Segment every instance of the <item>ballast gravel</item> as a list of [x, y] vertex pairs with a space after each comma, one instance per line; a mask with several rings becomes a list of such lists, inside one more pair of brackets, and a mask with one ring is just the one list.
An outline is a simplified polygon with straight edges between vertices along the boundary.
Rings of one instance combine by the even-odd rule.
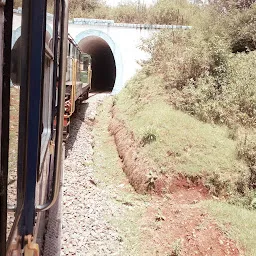
[[70, 136], [66, 145], [66, 157], [64, 161], [64, 174], [63, 187], [62, 210], [62, 231], [61, 256], [76, 255], [76, 256], [95, 255], [101, 256], [106, 255], [121, 255], [122, 240], [116, 231], [107, 220], [110, 217], [120, 213], [118, 208], [103, 189], [97, 187], [97, 180], [95, 180], [93, 166], [93, 138], [92, 133], [93, 123], [96, 114], [97, 106], [102, 103], [103, 99], [109, 95], [105, 94], [98, 94], [91, 97], [79, 106], [76, 113], [72, 119]]

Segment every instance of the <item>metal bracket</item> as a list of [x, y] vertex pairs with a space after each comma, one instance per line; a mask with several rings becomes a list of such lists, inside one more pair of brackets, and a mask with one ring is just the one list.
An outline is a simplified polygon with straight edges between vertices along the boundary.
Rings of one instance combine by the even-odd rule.
[[33, 241], [33, 237], [32, 235], [29, 235], [25, 236], [25, 241], [27, 241], [27, 245], [24, 248], [24, 256], [39, 256], [39, 245], [35, 243], [31, 242]]
[[54, 154], [54, 151], [55, 145], [54, 141], [51, 140], [49, 146], [49, 150], [50, 154]]

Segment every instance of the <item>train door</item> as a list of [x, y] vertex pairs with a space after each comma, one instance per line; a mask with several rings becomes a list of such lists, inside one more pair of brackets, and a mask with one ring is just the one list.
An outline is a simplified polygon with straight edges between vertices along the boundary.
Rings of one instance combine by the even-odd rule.
[[[11, 205], [7, 205], [8, 175], [8, 165], [10, 110], [10, 80], [13, 1], [0, 1], [0, 139], [1, 143], [0, 148], [0, 249], [0, 255], [30, 255], [39, 256], [39, 247], [36, 242], [38, 229], [41, 220], [38, 216], [52, 207], [58, 197], [60, 183], [62, 155], [62, 135], [65, 89], [68, 13], [67, 0], [55, 0], [54, 27], [54, 35], [52, 51], [45, 46], [46, 24], [46, 0], [23, 0], [21, 36], [21, 44], [22, 48], [20, 66], [20, 95], [18, 142], [18, 150], [16, 201]], [[15, 213], [8, 237], [6, 236], [7, 222], [7, 210]], [[60, 87], [57, 95], [54, 94], [58, 76]], [[47, 193], [44, 200], [37, 200], [43, 193]], [[43, 176], [46, 181], [51, 181], [49, 186], [44, 186]], [[56, 96], [58, 97], [56, 113], [52, 114], [56, 107]]]

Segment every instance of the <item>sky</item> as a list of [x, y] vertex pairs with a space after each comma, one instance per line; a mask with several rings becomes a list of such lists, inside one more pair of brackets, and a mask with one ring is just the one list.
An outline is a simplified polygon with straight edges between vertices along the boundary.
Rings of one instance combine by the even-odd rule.
[[[131, 2], [131, 0], [105, 0], [107, 4], [112, 5], [110, 6], [114, 6], [120, 3]], [[149, 5], [155, 2], [157, 0], [140, 0], [142, 2], [140, 3], [144, 3], [148, 5]], [[139, 0], [135, 0], [133, 0], [136, 2]]]

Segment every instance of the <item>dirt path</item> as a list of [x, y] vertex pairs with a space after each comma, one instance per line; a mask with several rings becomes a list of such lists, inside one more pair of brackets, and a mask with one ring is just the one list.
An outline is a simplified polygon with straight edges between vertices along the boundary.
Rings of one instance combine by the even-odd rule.
[[[170, 255], [174, 256], [197, 255], [207, 256], [214, 255], [218, 256], [231, 255], [242, 255], [234, 241], [230, 240], [224, 233], [213, 219], [209, 217], [206, 211], [200, 207], [200, 201], [206, 199], [199, 188], [184, 189], [180, 187], [180, 190], [161, 198], [154, 197], [150, 208], [144, 218], [143, 223], [155, 223], [155, 228], [146, 233], [144, 239], [151, 241], [155, 246], [155, 255]], [[146, 250], [145, 254], [150, 255]]]

